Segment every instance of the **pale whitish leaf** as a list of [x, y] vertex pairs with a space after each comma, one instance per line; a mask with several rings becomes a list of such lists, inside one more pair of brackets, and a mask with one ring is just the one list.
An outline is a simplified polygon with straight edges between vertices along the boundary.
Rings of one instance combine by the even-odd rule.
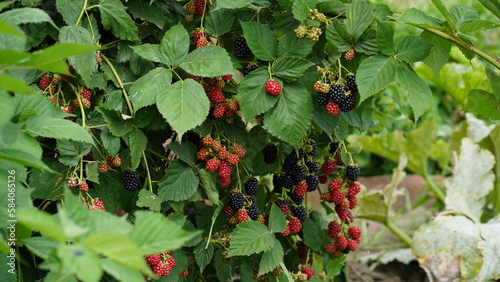
[[96, 110], [100, 112], [103, 116], [103, 117], [107, 124], [109, 131], [115, 136], [120, 137], [124, 136], [133, 130], [133, 128], [131, 124], [125, 120], [123, 118], [120, 112], [102, 107], [96, 107]]
[[15, 93], [24, 94], [28, 94], [33, 92], [33, 89], [28, 86], [22, 81], [12, 76], [7, 75], [3, 74], [0, 74], [0, 87], [1, 87], [7, 91]]
[[[220, 36], [230, 31], [233, 23], [235, 19], [234, 15], [235, 11], [229, 9], [225, 9], [217, 10], [217, 6], [221, 2], [215, 2], [216, 8], [208, 13], [205, 19], [205, 26], [209, 34], [214, 34]], [[235, 2], [234, 0], [230, 2]]]
[[414, 232], [413, 240], [414, 252], [421, 266], [429, 272], [440, 281], [452, 281], [461, 278], [471, 278], [478, 274], [483, 262], [478, 244], [481, 235], [480, 234], [479, 226], [467, 218], [462, 216], [446, 216], [440, 215], [433, 222], [423, 225]]
[[430, 32], [424, 31], [420, 36], [433, 45], [428, 56], [422, 61], [427, 65], [433, 70], [436, 75], [439, 75], [441, 68], [445, 65], [448, 60], [450, 56], [451, 48], [451, 42], [436, 35]]
[[424, 12], [415, 8], [411, 8], [404, 11], [402, 16], [396, 19], [399, 21], [411, 24], [416, 26], [423, 27], [427, 27], [441, 29], [441, 22], [439, 19], [432, 17], [428, 15]]
[[285, 231], [286, 229], [287, 222], [285, 218], [283, 213], [276, 204], [273, 204], [271, 208], [270, 214], [269, 217], [269, 230], [274, 233], [280, 233]]
[[382, 54], [389, 56], [393, 55], [395, 53], [394, 42], [393, 43], [394, 31], [392, 25], [388, 22], [379, 22], [377, 26], [377, 33], [376, 37], [378, 46]]
[[396, 72], [396, 76], [400, 86], [408, 100], [409, 103], [412, 108], [415, 120], [416, 120], [425, 112], [429, 109], [433, 100], [433, 96], [431, 91], [425, 82], [414, 72], [410, 70], [400, 70]]
[[29, 118], [26, 122], [26, 129], [31, 135], [36, 136], [40, 136], [59, 139], [67, 139], [84, 142], [88, 143], [93, 144], [92, 136], [87, 132], [84, 128], [77, 124], [68, 120], [62, 119], [58, 119], [45, 116], [36, 115]]
[[[87, 282], [96, 282], [100, 281], [103, 271], [101, 265], [100, 258], [98, 254], [89, 248], [83, 245], [79, 244], [59, 244], [56, 249], [57, 256], [62, 262], [62, 266], [72, 272], [79, 280]], [[88, 269], [93, 269], [89, 273]]]
[[163, 11], [159, 5], [155, 2], [144, 1], [138, 0], [131, 0], [127, 2], [130, 12], [135, 18], [139, 18], [150, 22], [155, 24], [158, 28], [163, 29], [166, 21]]
[[467, 138], [462, 140], [459, 158], [455, 161], [453, 175], [445, 181], [447, 189], [445, 204], [448, 210], [462, 213], [479, 222], [483, 211], [483, 207], [486, 202], [486, 197], [493, 188], [494, 173], [491, 170], [495, 163], [494, 157], [489, 151], [482, 149], [471, 140]]
[[310, 40], [306, 38], [298, 38], [293, 30], [290, 30], [285, 36], [281, 38], [278, 44], [277, 55], [281, 57], [282, 56], [290, 56], [305, 57], [310, 54], [315, 42]]
[[252, 0], [221, 0], [215, 2], [215, 7], [209, 12], [211, 13], [220, 9], [236, 9], [245, 7], [253, 2]]
[[212, 244], [208, 244], [208, 246], [206, 240], [201, 240], [198, 244], [194, 250], [194, 255], [197, 263], [200, 269], [200, 272], [203, 273], [203, 271], [208, 264], [209, 264], [213, 257], [214, 253], [214, 248]]
[[140, 281], [144, 279], [143, 275], [138, 271], [133, 270], [122, 265], [114, 261], [107, 258], [102, 258], [101, 261], [103, 270], [115, 278], [119, 281], [128, 282], [133, 282]]
[[57, 142], [57, 149], [60, 154], [58, 158], [60, 162], [69, 166], [74, 166], [78, 164], [80, 157], [89, 153], [92, 145], [86, 143], [71, 141], [72, 140], [58, 139]]
[[360, 95], [360, 102], [381, 91], [393, 81], [398, 64], [396, 59], [382, 55], [375, 55], [363, 61], [359, 67], [356, 75], [356, 79]]
[[56, 0], [56, 7], [58, 12], [62, 15], [63, 19], [67, 25], [72, 25], [76, 24], [76, 22], [79, 16], [80, 12], [83, 7], [84, 3], [84, 0]]
[[189, 36], [185, 28], [179, 23], [166, 32], [163, 37], [160, 44], [160, 50], [163, 54], [168, 63], [166, 64], [169, 66], [175, 66], [181, 63], [186, 57], [188, 53], [190, 43]]
[[54, 23], [49, 15], [44, 11], [37, 8], [33, 8], [25, 7], [23, 8], [19, 8], [3, 12], [0, 16], [1, 18], [14, 25], [17, 25], [29, 23], [34, 23], [49, 22], [53, 27], [58, 28]]
[[281, 78], [289, 81], [293, 81], [301, 77], [307, 69], [315, 64], [305, 59], [297, 57], [289, 56], [282, 56], [274, 63], [272, 69], [272, 73]]
[[264, 128], [273, 135], [292, 145], [297, 145], [305, 133], [312, 120], [312, 109], [313, 111], [311, 97], [304, 87], [295, 85], [284, 85], [283, 89], [283, 93], [279, 95], [278, 101], [272, 110], [264, 116]]
[[500, 253], [500, 239], [498, 235], [498, 230], [500, 230], [500, 222], [490, 222], [487, 224], [482, 224], [480, 227], [481, 237], [485, 240], [479, 241], [479, 246], [483, 251], [484, 262], [479, 273], [475, 278], [479, 281], [484, 281], [498, 279], [500, 276], [500, 268], [498, 267], [500, 264], [500, 256], [497, 255]]
[[140, 56], [145, 59], [152, 61], [161, 63], [168, 64], [168, 61], [160, 50], [160, 45], [158, 44], [150, 44], [146, 43], [146, 44], [136, 46], [132, 46], [129, 48], [131, 48]]
[[467, 135], [473, 142], [478, 143], [489, 135], [495, 128], [496, 124], [487, 125], [485, 121], [481, 119], [477, 118], [471, 113], [467, 113], [465, 114], [466, 120], [466, 125], [464, 124], [463, 128], [466, 128]]
[[346, 15], [345, 26], [348, 33], [353, 39], [353, 41], [356, 41], [372, 22], [375, 16], [373, 11], [373, 7], [369, 4], [362, 2], [355, 2], [350, 5], [348, 5], [346, 11]]
[[243, 113], [245, 113], [247, 120], [266, 112], [276, 104], [278, 97], [270, 95], [265, 91], [265, 85], [269, 77], [267, 69], [263, 68], [260, 68], [247, 75], [241, 83], [238, 89], [238, 95], [236, 95]]
[[[89, 52], [87, 53], [70, 57], [69, 60], [71, 66], [75, 69], [78, 74], [80, 74], [85, 83], [90, 83], [93, 74], [96, 70], [96, 65], [95, 52]], [[59, 35], [59, 39], [61, 43], [76, 43], [87, 44], [91, 45], [94, 44], [92, 37], [89, 31], [79, 26], [64, 26], [60, 31]]]
[[188, 54], [184, 61], [180, 65], [184, 70], [194, 75], [207, 77], [220, 76], [231, 73], [233, 73], [232, 63], [228, 54], [226, 50], [220, 47], [212, 45], [209, 45], [204, 47], [196, 49], [192, 52]]
[[349, 35], [346, 30], [345, 26], [341, 25], [339, 21], [336, 19], [334, 19], [331, 24], [327, 26], [326, 31], [326, 37], [329, 42], [334, 44], [337, 45], [338, 49], [340, 52], [344, 52], [352, 48], [352, 46], [354, 43]]
[[177, 132], [181, 135], [188, 130], [200, 125], [208, 115], [210, 102], [201, 85], [197, 82], [191, 79], [181, 80], [171, 85], [164, 93], [160, 93], [157, 97], [157, 106], [159, 111]]
[[135, 224], [133, 228], [129, 233], [129, 237], [137, 244], [140, 249], [142, 255], [149, 255], [164, 252], [168, 250], [175, 250], [181, 248], [185, 242], [198, 235], [199, 232], [189, 232], [184, 230], [179, 226], [166, 218], [160, 213], [144, 211], [137, 211], [134, 213], [135, 217]]
[[177, 202], [186, 200], [190, 198], [196, 191], [198, 186], [198, 179], [195, 173], [191, 167], [184, 163], [180, 160], [176, 160], [171, 162], [165, 172], [165, 177], [160, 180], [158, 184], [159, 185], [158, 192], [159, 197], [164, 201], [173, 201]]
[[263, 255], [259, 265], [259, 269], [258, 274], [259, 276], [269, 272], [276, 268], [280, 263], [283, 259], [284, 254], [283, 249], [280, 242], [275, 238], [274, 239], [273, 247], [270, 250], [265, 252]]
[[135, 81], [131, 87], [129, 91], [129, 98], [133, 105], [135, 110], [137, 110], [143, 107], [151, 105], [155, 103], [157, 95], [166, 89], [171, 85], [172, 77], [172, 71], [168, 69], [162, 68], [157, 68], [152, 70], [146, 74]]
[[219, 205], [219, 194], [214, 182], [212, 178], [212, 174], [205, 170], [201, 169], [197, 171], [200, 179], [203, 184], [203, 187], [207, 196], [209, 201], [213, 203], [215, 205]]
[[135, 169], [138, 167], [143, 156], [142, 155], [145, 149], [148, 142], [148, 138], [146, 136], [140, 129], [135, 129], [135, 128], [127, 135], [128, 139], [128, 142], [127, 142], [130, 149], [131, 162], [130, 167], [131, 169]]
[[235, 256], [245, 256], [270, 250], [273, 247], [275, 238], [273, 234], [268, 230], [266, 226], [258, 222], [254, 221], [245, 221], [245, 222], [238, 224], [230, 236], [231, 238], [230, 246], [228, 252], [228, 257]]
[[276, 57], [277, 51], [277, 41], [275, 36], [273, 32], [268, 28], [259, 23], [253, 22], [240, 22], [248, 45], [252, 51], [255, 56], [259, 59], [266, 61], [272, 61]]
[[294, 18], [300, 21], [303, 21], [307, 19], [309, 15], [309, 8], [307, 4], [306, 4], [304, 0], [294, 0], [292, 6], [292, 11]]
[[104, 0], [99, 4], [99, 9], [101, 13], [101, 21], [105, 29], [111, 30], [117, 37], [124, 40], [128, 40], [132, 41], [138, 39], [138, 28], [135, 24], [131, 17], [126, 13], [126, 7], [122, 4], [120, 0]]

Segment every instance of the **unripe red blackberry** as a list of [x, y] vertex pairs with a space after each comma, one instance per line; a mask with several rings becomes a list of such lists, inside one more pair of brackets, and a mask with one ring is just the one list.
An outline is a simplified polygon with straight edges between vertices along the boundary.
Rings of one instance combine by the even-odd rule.
[[51, 78], [47, 76], [43, 76], [39, 81], [38, 85], [41, 90], [44, 90], [48, 88], [52, 81], [52, 79]]

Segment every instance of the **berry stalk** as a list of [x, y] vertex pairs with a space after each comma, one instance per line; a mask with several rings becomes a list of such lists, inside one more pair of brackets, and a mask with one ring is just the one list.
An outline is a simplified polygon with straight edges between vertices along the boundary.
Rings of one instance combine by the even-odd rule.
[[110, 61], [105, 55], [101, 55], [101, 56], [106, 63], [107, 63], [116, 79], [120, 86], [122, 92], [127, 104], [131, 116], [134, 117], [134, 111], [128, 96], [128, 94], [123, 84], [119, 75], [113, 65]]

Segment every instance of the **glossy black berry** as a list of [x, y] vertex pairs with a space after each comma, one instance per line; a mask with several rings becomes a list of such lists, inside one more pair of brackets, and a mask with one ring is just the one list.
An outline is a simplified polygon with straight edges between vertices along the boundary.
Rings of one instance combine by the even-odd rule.
[[241, 58], [243, 58], [248, 55], [251, 51], [247, 43], [246, 39], [242, 37], [238, 37], [235, 41], [235, 45], [234, 50], [236, 57]]
[[249, 74], [260, 67], [260, 66], [253, 64], [247, 64], [245, 67], [245, 75], [248, 75]]
[[350, 165], [346, 167], [346, 171], [348, 179], [351, 181], [355, 181], [359, 178], [360, 174], [360, 167], [356, 165]]
[[300, 206], [298, 207], [292, 207], [291, 210], [292, 214], [296, 217], [302, 222], [307, 218], [306, 210], [304, 206]]
[[277, 158], [278, 149], [277, 149], [276, 145], [272, 144], [269, 144], [262, 149], [262, 151], [264, 158], [264, 162], [267, 164], [271, 164], [275, 162]]
[[281, 176], [281, 179], [283, 187], [288, 189], [292, 189], [294, 182], [292, 176], [288, 174], [285, 174]]
[[259, 182], [258, 181], [255, 177], [251, 177], [244, 183], [244, 187], [247, 194], [250, 195], [255, 195], [256, 193]]
[[329, 92], [330, 98], [335, 104], [340, 105], [345, 101], [345, 89], [343, 85], [339, 84], [335, 84], [330, 87], [330, 91]]
[[125, 189], [129, 191], [133, 191], [137, 189], [139, 186], [139, 177], [137, 172], [132, 170], [125, 170], [123, 173], [123, 177], [124, 185]]
[[295, 194], [296, 193], [292, 193], [288, 196], [290, 196], [290, 198], [295, 205], [300, 205], [302, 204], [304, 200], [304, 196], [300, 196]]
[[245, 200], [243, 194], [239, 193], [231, 193], [229, 196], [229, 202], [232, 207], [236, 210], [241, 210], [239, 209], [243, 208]]
[[260, 214], [260, 211], [256, 204], [252, 204], [247, 210], [248, 215], [252, 220], [256, 220]]
[[352, 110], [356, 107], [356, 94], [354, 93], [350, 93], [350, 94], [346, 96], [345, 100], [340, 106], [341, 111], [346, 112], [348, 112]]
[[306, 182], [308, 186], [307, 192], [308, 191], [315, 191], [317, 188], [319, 184], [319, 179], [317, 175], [313, 174], [306, 176]]
[[280, 194], [278, 193], [282, 193], [283, 183], [281, 175], [275, 174], [274, 173], [272, 183], [273, 181], [274, 192]]
[[329, 149], [329, 153], [334, 154], [337, 150], [339, 146], [339, 142], [334, 142], [330, 143]]
[[306, 150], [307, 155], [314, 157], [316, 155], [317, 151], [317, 145], [315, 141], [312, 140], [307, 143]]
[[303, 166], [296, 166], [291, 173], [292, 179], [294, 184], [296, 184], [301, 181], [305, 179], [307, 174], [306, 168]]
[[358, 91], [358, 89], [355, 78], [355, 75], [347, 75], [346, 78], [346, 82], [347, 86], [351, 92], [352, 93], [357, 93]]
[[311, 173], [315, 174], [319, 172], [319, 166], [318, 162], [314, 161], [313, 161], [306, 162], [306, 165], [309, 173]]
[[319, 105], [327, 105], [330, 100], [330, 94], [328, 93], [321, 93], [321, 92], [317, 94], [317, 101]]

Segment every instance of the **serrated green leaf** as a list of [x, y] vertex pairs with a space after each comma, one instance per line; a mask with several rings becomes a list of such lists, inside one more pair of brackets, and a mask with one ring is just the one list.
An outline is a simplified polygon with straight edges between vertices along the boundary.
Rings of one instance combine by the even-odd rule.
[[272, 61], [277, 55], [277, 41], [275, 36], [271, 30], [261, 24], [254, 22], [240, 22], [248, 45], [252, 51], [255, 56], [259, 59], [266, 61]]
[[138, 271], [133, 270], [122, 265], [112, 260], [106, 258], [102, 258], [101, 261], [103, 270], [115, 278], [119, 281], [128, 282], [132, 282], [139, 281], [143, 278], [143, 274], [142, 274]]
[[142, 211], [136, 211], [134, 214], [136, 218], [134, 228], [130, 231], [129, 236], [138, 246], [142, 255], [149, 255], [164, 252], [168, 250], [175, 250], [181, 248], [185, 242], [196, 236], [200, 232], [189, 232], [182, 229], [181, 227], [167, 219], [161, 213]]
[[137, 203], [136, 203], [138, 207], [145, 207], [153, 211], [159, 212], [161, 208], [161, 201], [159, 197], [155, 194], [146, 189], [141, 189], [139, 193]]
[[309, 8], [307, 4], [306, 4], [304, 0], [294, 0], [292, 6], [292, 11], [294, 18], [300, 21], [303, 21], [307, 19], [309, 15]]
[[269, 77], [267, 69], [261, 68], [252, 72], [248, 75], [245, 78], [241, 83], [238, 89], [238, 94], [236, 97], [238, 100], [242, 110], [248, 119], [266, 112], [275, 105], [278, 100], [276, 96], [269, 95], [265, 90], [265, 85]]
[[441, 0], [432, 0], [433, 3], [446, 20], [449, 26], [455, 31], [458, 31], [455, 19], [452, 17], [450, 13], [444, 5]]
[[[231, 30], [231, 27], [235, 19], [234, 11], [229, 9], [218, 9], [220, 2], [216, 2], [214, 10], [211, 10], [205, 18], [205, 26], [207, 30], [210, 34], [214, 34], [218, 36], [224, 35]], [[231, 1], [232, 4], [238, 1]], [[248, 1], [244, 0], [242, 1]]]
[[113, 135], [108, 129], [109, 128], [104, 128], [100, 135], [102, 143], [102, 144], [108, 153], [108, 155], [115, 155], [117, 154], [119, 150], [121, 145], [120, 142], [120, 138]]
[[329, 42], [334, 44], [337, 45], [338, 49], [340, 52], [344, 52], [352, 48], [353, 42], [346, 29], [345, 26], [341, 25], [338, 19], [334, 19], [331, 24], [326, 27], [326, 37]]
[[26, 122], [26, 129], [31, 135], [36, 136], [40, 136], [52, 138], [68, 139], [93, 144], [92, 138], [88, 132], [84, 128], [77, 124], [68, 120], [62, 119], [58, 119], [45, 116], [36, 115], [29, 118]]
[[325, 232], [321, 228], [322, 225], [321, 218], [316, 216], [315, 218], [307, 218], [303, 223], [303, 235], [304, 243], [316, 252], [321, 252], [326, 246], [328, 242], [328, 238], [326, 236]]
[[280, 242], [275, 238], [274, 239], [273, 247], [270, 250], [265, 252], [263, 255], [259, 265], [259, 269], [258, 274], [260, 276], [271, 271], [277, 267], [283, 260], [284, 253]]
[[58, 158], [60, 162], [66, 165], [70, 166], [74, 166], [79, 164], [80, 157], [89, 153], [91, 148], [91, 145], [87, 143], [78, 142], [70, 140], [60, 139], [57, 142], [57, 148], [60, 154], [59, 158]]
[[254, 221], [245, 221], [245, 222], [238, 224], [230, 236], [231, 238], [230, 246], [228, 252], [228, 256], [245, 256], [270, 250], [273, 247], [275, 238], [273, 234], [268, 230], [266, 226], [258, 222]]
[[200, 269], [200, 272], [203, 273], [203, 271], [208, 264], [209, 264], [213, 257], [214, 253], [214, 248], [212, 244], [208, 244], [208, 247], [205, 240], [201, 240], [198, 244], [194, 250], [194, 255], [197, 263]]
[[13, 64], [26, 58], [30, 56], [30, 54], [31, 53], [22, 51], [9, 49], [4, 49], [0, 50], [0, 64], [6, 65], [11, 64]]
[[427, 65], [433, 70], [436, 75], [439, 75], [441, 68], [445, 65], [448, 60], [450, 56], [451, 48], [451, 42], [436, 35], [430, 32], [424, 31], [420, 36], [433, 45], [428, 56], [422, 61]]
[[377, 36], [376, 34], [377, 42], [378, 46], [382, 54], [389, 56], [393, 55], [395, 52], [395, 48], [393, 40], [394, 35], [394, 31], [392, 26], [391, 23], [387, 22], [379, 22], [377, 26]]
[[339, 0], [333, 0], [329, 1], [317, 2], [316, 6], [319, 12], [326, 13], [335, 14], [337, 15], [345, 12], [346, 8], [344, 3], [343, 3]]
[[14, 96], [13, 100], [14, 104], [14, 116], [21, 116], [28, 111], [32, 111], [32, 114], [37, 114], [45, 116], [49, 116], [55, 118], [63, 118], [69, 115], [64, 112], [58, 107], [48, 100], [45, 96], [38, 92], [32, 95], [18, 95]]
[[487, 118], [494, 120], [500, 120], [500, 103], [494, 95], [486, 91], [478, 89], [474, 89], [469, 92], [467, 99], [467, 103], [466, 107], [467, 111], [469, 111], [481, 116]]
[[325, 106], [319, 105], [317, 101], [317, 97], [313, 95], [314, 117], [314, 122], [329, 136], [331, 136], [339, 121], [339, 116], [333, 116], [328, 113], [325, 108]]
[[454, 20], [457, 24], [458, 30], [464, 24], [472, 22], [479, 20], [479, 16], [476, 10], [472, 7], [467, 5], [459, 4], [451, 7], [450, 12], [451, 15]]
[[219, 194], [214, 182], [212, 178], [212, 174], [205, 170], [201, 169], [197, 171], [200, 179], [203, 184], [203, 187], [208, 197], [208, 200], [214, 204], [215, 205], [219, 205]]
[[367, 29], [359, 38], [355, 44], [354, 43], [354, 48], [356, 52], [361, 53], [368, 55], [374, 55], [379, 53], [376, 36], [377, 32], [373, 29]]
[[345, 27], [348, 34], [352, 37], [353, 41], [356, 41], [372, 22], [375, 16], [373, 11], [373, 7], [369, 4], [362, 2], [355, 2], [347, 6], [346, 13]]
[[306, 70], [314, 64], [307, 60], [302, 58], [290, 56], [282, 56], [274, 63], [271, 70], [273, 74], [283, 79], [290, 81], [294, 81], [302, 76]]
[[66, 170], [66, 166], [62, 164], [55, 159], [45, 159], [45, 161], [48, 166], [52, 171], [41, 169], [36, 168], [31, 170], [29, 177], [29, 183], [37, 183], [35, 188], [31, 193], [31, 197], [41, 199], [51, 199], [56, 196], [62, 193], [63, 176], [59, 172]]
[[16, 210], [16, 217], [18, 224], [22, 225], [31, 230], [35, 230], [41, 233], [43, 236], [54, 239], [55, 241], [62, 242], [66, 242], [67, 239], [64, 233], [63, 229], [61, 225], [51, 214], [32, 208], [20, 208]]
[[7, 91], [22, 94], [26, 94], [33, 93], [33, 90], [22, 81], [12, 76], [3, 74], [0, 74], [0, 87], [1, 87]]
[[172, 77], [172, 71], [168, 69], [162, 68], [157, 68], [150, 71], [146, 74], [135, 81], [131, 87], [129, 91], [129, 97], [133, 105], [135, 110], [137, 110], [143, 107], [151, 105], [155, 103], [157, 95], [166, 89], [171, 85]]
[[293, 30], [290, 30], [285, 36], [281, 38], [278, 44], [277, 53], [278, 56], [288, 56], [305, 57], [310, 54], [315, 42], [309, 40], [305, 38], [298, 38]]
[[130, 46], [138, 55], [145, 59], [152, 61], [161, 63], [168, 64], [168, 61], [160, 50], [160, 45], [158, 44], [150, 44], [146, 43], [141, 45], [135, 46]]
[[179, 23], [167, 31], [164, 35], [161, 41], [160, 46], [160, 50], [163, 54], [168, 66], [175, 66], [180, 64], [186, 57], [188, 53], [190, 41], [189, 40], [189, 36], [185, 28]]
[[381, 91], [391, 83], [395, 76], [395, 74], [398, 64], [394, 58], [381, 55], [375, 55], [363, 61], [359, 67], [356, 76], [356, 81], [359, 89], [360, 97], [360, 102]]
[[135, 169], [138, 167], [143, 156], [142, 154], [146, 148], [148, 141], [148, 139], [142, 130], [134, 128], [131, 132], [127, 134], [128, 142], [127, 142], [130, 149], [131, 162], [130, 167], [131, 169]]
[[193, 143], [189, 142], [173, 142], [169, 144], [168, 143], [167, 148], [173, 151], [177, 157], [178, 157], [183, 161], [188, 164], [191, 165], [195, 164], [197, 162], [196, 155], [197, 150]]
[[479, 0], [480, 3], [491, 12], [498, 18], [500, 19], [500, 2], [497, 0]]
[[408, 100], [407, 100], [412, 108], [415, 120], [418, 120], [419, 117], [431, 107], [431, 103], [433, 99], [433, 96], [431, 91], [425, 82], [414, 72], [410, 70], [400, 70], [396, 72], [396, 77], [403, 92]]
[[415, 62], [420, 61], [424, 59], [428, 56], [431, 49], [432, 45], [423, 39], [415, 36], [410, 35], [403, 38], [399, 43], [397, 47], [397, 52], [396, 56], [400, 59], [409, 62]]
[[500, 27], [500, 24], [495, 23], [495, 22], [484, 20], [476, 20], [478, 21], [469, 22], [462, 24], [459, 29], [463, 33], [468, 33], [477, 31], [481, 31], [490, 29], [494, 29]]
[[[95, 52], [89, 52], [87, 53], [70, 57], [69, 60], [70, 65], [75, 69], [78, 74], [80, 74], [85, 83], [90, 83], [92, 76], [96, 70], [96, 65]], [[90, 45], [94, 44], [92, 37], [89, 31], [79, 26], [64, 26], [60, 31], [59, 35], [59, 39], [61, 43], [75, 43], [86, 44]]]
[[19, 40], [24, 41], [26, 37], [21, 29], [15, 25], [7, 21], [1, 17], [0, 18], [0, 33], [3, 33], [10, 36], [12, 39], [12, 36], [17, 37], [16, 39]]
[[58, 12], [62, 15], [63, 19], [67, 25], [72, 25], [76, 24], [76, 22], [79, 16], [80, 12], [83, 7], [84, 3], [84, 0], [56, 0], [56, 7]]
[[134, 18], [138, 18], [155, 24], [158, 28], [163, 29], [166, 22], [166, 18], [160, 5], [156, 2], [152, 2], [137, 0], [129, 0], [127, 4], [130, 12]]
[[226, 74], [233, 73], [232, 63], [228, 54], [226, 50], [220, 47], [212, 45], [209, 45], [202, 48], [196, 49], [192, 52], [188, 54], [185, 60], [180, 65], [181, 68], [190, 73], [197, 76], [211, 77], [216, 76], [221, 76]]
[[120, 0], [104, 0], [100, 3], [99, 8], [101, 15], [101, 21], [105, 29], [112, 31], [114, 35], [121, 39], [133, 41], [138, 39], [138, 28], [132, 18], [128, 15], [126, 11], [126, 7], [122, 4]]
[[443, 29], [441, 21], [439, 19], [432, 17], [428, 15], [424, 12], [415, 8], [411, 8], [406, 10], [405, 10], [401, 16], [401, 17], [397, 18], [398, 21], [414, 25], [414, 26], [431, 28], [442, 29]]
[[133, 130], [132, 125], [127, 121], [123, 119], [121, 113], [115, 110], [109, 109], [102, 107], [96, 107], [96, 110], [100, 112], [103, 116], [103, 117], [106, 122], [110, 132], [115, 136], [120, 137], [124, 136]]
[[215, 2], [215, 7], [210, 12], [216, 11], [222, 9], [236, 9], [245, 7], [253, 2], [251, 1], [253, 0], [223, 0]]
[[37, 236], [39, 237], [33, 237], [22, 239], [21, 240], [22, 243], [32, 252], [39, 257], [46, 259], [54, 248], [58, 246], [58, 242], [46, 237], [42, 236]]
[[49, 15], [43, 10], [36, 8], [25, 7], [23, 8], [19, 8], [3, 12], [0, 17], [6, 21], [14, 25], [17, 25], [29, 23], [36, 23], [49, 22], [53, 27], [58, 28], [54, 23]]
[[490, 65], [486, 65], [485, 70], [490, 85], [492, 90], [493, 95], [495, 96], [497, 101], [500, 101], [500, 76]]
[[[63, 261], [62, 265], [67, 269], [73, 273], [75, 273], [75, 275], [79, 280], [89, 282], [96, 282], [100, 281], [103, 271], [102, 269], [99, 255], [88, 247], [78, 244], [64, 245], [66, 244], [59, 244], [56, 249], [57, 256]], [[91, 272], [87, 271], [90, 268], [94, 270]]]
[[87, 163], [85, 167], [86, 175], [87, 179], [92, 182], [97, 183], [99, 183], [99, 174], [98, 169], [99, 163], [97, 162], [90, 162], [92, 163]]
[[346, 263], [346, 256], [344, 255], [340, 256], [340, 257], [332, 259], [328, 264], [326, 270], [328, 277], [329, 278], [333, 278], [339, 275], [344, 267]]
[[280, 233], [285, 231], [286, 229], [287, 222], [285, 218], [283, 213], [276, 204], [273, 204], [271, 208], [270, 214], [269, 217], [269, 230], [274, 233]]
[[165, 93], [160, 93], [157, 97], [157, 106], [159, 111], [162, 115], [181, 136], [186, 131], [200, 125], [207, 117], [209, 109], [209, 101], [202, 86], [197, 82], [191, 79], [177, 81], [170, 86]]
[[165, 172], [165, 177], [160, 180], [158, 184], [159, 185], [158, 192], [159, 197], [164, 201], [172, 201], [176, 202], [183, 201], [188, 199], [196, 192], [198, 185], [198, 179], [195, 173], [192, 168], [183, 162], [179, 160], [171, 161]]
[[283, 88], [283, 93], [279, 95], [278, 101], [274, 107], [264, 118], [264, 128], [273, 135], [292, 145], [297, 145], [305, 133], [312, 120], [312, 103], [311, 98], [306, 89], [301, 86], [291, 85], [285, 85]]

